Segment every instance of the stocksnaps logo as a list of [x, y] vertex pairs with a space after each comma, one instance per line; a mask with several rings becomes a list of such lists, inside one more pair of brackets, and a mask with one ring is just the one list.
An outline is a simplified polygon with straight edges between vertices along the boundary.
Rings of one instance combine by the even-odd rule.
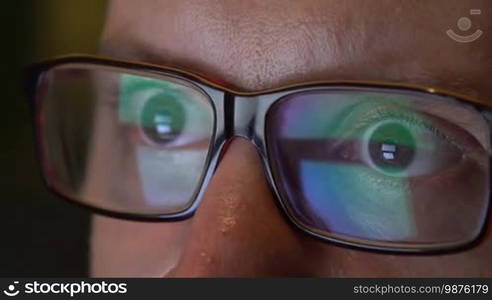
[[108, 283], [104, 281], [100, 282], [83, 282], [85, 281], [68, 283], [50, 282], [40, 282], [36, 281], [24, 283], [22, 291], [22, 284], [17, 287], [18, 281], [14, 281], [14, 283], [9, 285], [6, 290], [3, 291], [5, 295], [11, 297], [16, 296], [20, 293], [27, 294], [67, 294], [71, 297], [73, 297], [77, 294], [123, 294], [127, 293], [127, 283]]
[[20, 282], [18, 281], [14, 281], [14, 284], [10, 284], [7, 289], [3, 291], [5, 295], [10, 296], [10, 297], [18, 295], [20, 291], [18, 290], [16, 290], [16, 285]]
[[[472, 33], [467, 35], [462, 35], [458, 33], [455, 33], [452, 29], [448, 29], [446, 32], [449, 37], [454, 40], [461, 43], [468, 43], [472, 42], [476, 40], [483, 34], [482, 30], [478, 29]], [[472, 28], [472, 21], [467, 17], [461, 17], [457, 22], [457, 27], [464, 33]], [[470, 9], [470, 15], [481, 15], [481, 9]]]

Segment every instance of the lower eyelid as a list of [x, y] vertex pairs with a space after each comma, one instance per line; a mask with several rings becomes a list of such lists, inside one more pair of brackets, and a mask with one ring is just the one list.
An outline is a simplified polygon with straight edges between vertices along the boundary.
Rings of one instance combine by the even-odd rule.
[[171, 143], [163, 145], [156, 143], [145, 137], [141, 130], [138, 126], [128, 124], [126, 125], [122, 125], [123, 128], [121, 134], [130, 138], [130, 140], [136, 143], [152, 148], [156, 150], [169, 151], [177, 151], [184, 150], [203, 149], [208, 147], [209, 143], [209, 138], [208, 136], [198, 139], [191, 138], [193, 142]]

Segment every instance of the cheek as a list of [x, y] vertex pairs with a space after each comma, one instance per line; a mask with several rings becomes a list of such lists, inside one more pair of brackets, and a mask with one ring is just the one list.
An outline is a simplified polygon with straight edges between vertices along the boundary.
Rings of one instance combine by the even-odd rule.
[[316, 257], [318, 272], [312, 276], [329, 277], [450, 277], [492, 277], [492, 222], [489, 222], [485, 233], [480, 243], [471, 249], [456, 253], [443, 255], [398, 255], [382, 254], [349, 249], [321, 243], [311, 248], [312, 252], [309, 256]]
[[183, 243], [187, 235], [189, 221], [166, 223], [147, 223], [121, 220], [99, 216], [94, 216], [92, 222], [92, 232], [90, 244], [90, 275], [94, 277], [160, 277], [168, 273], [177, 263], [180, 257]]
[[[492, 275], [492, 222], [488, 221], [484, 235], [479, 244], [469, 250], [447, 255], [424, 255], [420, 256], [380, 254], [347, 249], [326, 244], [318, 246], [320, 250], [315, 254], [320, 258], [319, 271], [321, 276], [360, 277], [474, 277], [483, 276], [488, 277]], [[431, 213], [436, 218], [424, 218], [428, 223], [422, 224], [423, 219], [418, 222], [428, 230], [434, 230], [436, 234], [443, 235], [443, 230], [449, 233], [454, 232], [469, 232], [470, 227], [474, 225], [478, 217], [463, 212], [479, 211], [471, 208], [483, 205], [482, 198], [476, 195], [484, 195], [484, 189], [488, 189], [488, 182], [474, 180], [478, 178], [488, 178], [484, 175], [479, 175], [485, 170], [475, 165], [469, 165], [454, 169], [444, 177], [412, 183], [413, 198], [420, 200], [412, 205], [416, 215], [421, 216]], [[449, 221], [444, 224], [439, 224], [434, 221], [443, 216], [456, 216], [452, 218], [444, 217]], [[443, 205], [444, 201], [455, 205]], [[432, 193], [428, 191], [437, 191]]]
[[325, 277], [385, 277], [389, 278], [394, 277], [488, 277], [492, 276], [492, 258], [490, 254], [492, 249], [492, 241], [489, 239], [479, 246], [470, 250], [456, 254], [428, 256], [405, 256], [373, 253], [347, 249], [328, 245], [324, 246], [324, 251], [318, 251], [318, 272], [312, 276]]
[[429, 235], [436, 236], [445, 237], [451, 240], [461, 240], [473, 238], [482, 225], [484, 214], [488, 200], [489, 189], [488, 170], [477, 164], [472, 163], [459, 164], [453, 169], [440, 176], [411, 181], [410, 190], [412, 191], [414, 215], [419, 218], [417, 221], [421, 230], [425, 230]]

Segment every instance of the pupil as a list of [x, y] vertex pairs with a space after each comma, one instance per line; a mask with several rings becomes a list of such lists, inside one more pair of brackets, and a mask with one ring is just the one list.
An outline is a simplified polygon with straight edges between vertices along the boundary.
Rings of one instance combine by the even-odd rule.
[[174, 141], [182, 132], [185, 118], [185, 114], [183, 109], [176, 99], [168, 95], [158, 95], [148, 99], [142, 110], [141, 121], [144, 133], [149, 139], [158, 144], [164, 144]]
[[375, 165], [386, 172], [393, 173], [400, 172], [406, 169], [411, 163], [415, 154], [415, 141], [412, 134], [404, 125], [397, 123], [385, 123], [374, 130], [370, 138], [369, 147], [369, 152], [371, 159]]
[[382, 143], [381, 148], [382, 155], [384, 160], [389, 161], [395, 160], [396, 156], [397, 149], [397, 145], [395, 145], [391, 143]]

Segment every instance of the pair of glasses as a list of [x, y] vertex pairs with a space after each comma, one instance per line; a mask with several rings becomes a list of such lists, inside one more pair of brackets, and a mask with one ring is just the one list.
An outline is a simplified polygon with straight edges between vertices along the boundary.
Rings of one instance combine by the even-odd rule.
[[90, 56], [69, 56], [30, 66], [26, 80], [29, 97], [33, 105], [36, 135], [43, 177], [51, 190], [64, 198], [102, 214], [126, 219], [172, 221], [192, 217], [219, 163], [224, 145], [234, 137], [243, 137], [255, 145], [261, 157], [268, 182], [280, 208], [297, 228], [319, 239], [357, 248], [406, 253], [431, 253], [463, 249], [476, 244], [481, 238], [485, 229], [490, 199], [491, 105], [467, 97], [430, 88], [405, 85], [369, 82], [318, 82], [253, 93], [235, 92], [198, 76], [172, 68]]

